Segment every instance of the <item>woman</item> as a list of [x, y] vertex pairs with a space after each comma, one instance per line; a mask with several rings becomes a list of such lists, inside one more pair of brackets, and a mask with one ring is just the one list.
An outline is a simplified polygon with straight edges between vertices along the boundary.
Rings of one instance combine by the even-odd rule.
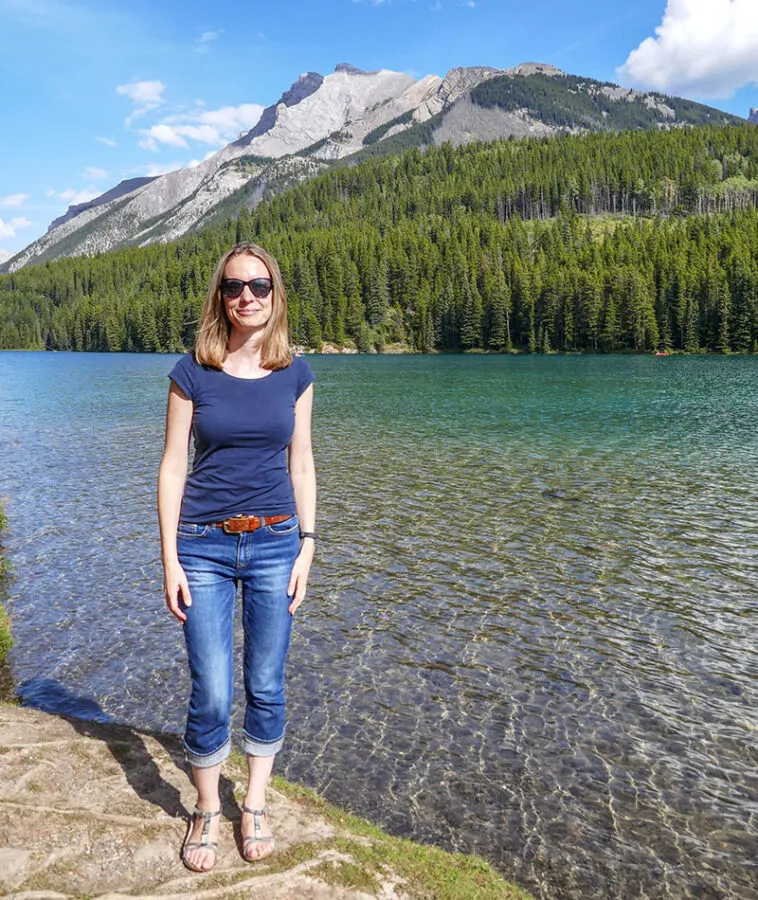
[[[312, 374], [306, 362], [290, 353], [287, 332], [286, 297], [278, 265], [271, 255], [255, 244], [240, 244], [225, 254], [217, 266], [202, 313], [194, 354], [182, 357], [170, 374], [165, 446], [159, 474], [158, 499], [165, 595], [168, 608], [183, 624], [191, 678], [191, 693], [184, 744], [198, 796], [182, 851], [182, 862], [193, 871], [210, 871], [216, 860], [220, 813], [219, 780], [221, 764], [229, 753], [233, 668], [233, 618], [237, 587], [241, 584], [244, 637], [243, 665], [246, 702], [243, 736], [249, 774], [241, 824], [244, 858], [251, 862], [272, 854], [275, 842], [268, 824], [265, 792], [276, 754], [282, 746], [285, 722], [284, 671], [293, 615], [304, 599], [315, 543], [316, 480], [311, 446]], [[196, 444], [192, 473], [186, 477], [190, 431]]]

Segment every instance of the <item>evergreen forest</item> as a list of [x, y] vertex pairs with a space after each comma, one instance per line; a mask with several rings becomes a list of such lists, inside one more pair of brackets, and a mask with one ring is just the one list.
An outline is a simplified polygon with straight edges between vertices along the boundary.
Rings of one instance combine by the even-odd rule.
[[746, 353], [758, 351], [758, 128], [748, 124], [574, 135], [453, 147], [448, 144], [349, 165], [343, 161], [322, 175], [256, 207], [169, 244], [126, 248], [93, 257], [65, 258], [0, 277], [0, 348], [112, 351], [179, 352], [191, 347], [207, 284], [219, 256], [238, 240], [253, 240], [277, 256], [287, 288], [292, 343], [318, 349], [326, 342], [370, 352], [400, 345], [416, 351], [594, 352], [674, 350]]

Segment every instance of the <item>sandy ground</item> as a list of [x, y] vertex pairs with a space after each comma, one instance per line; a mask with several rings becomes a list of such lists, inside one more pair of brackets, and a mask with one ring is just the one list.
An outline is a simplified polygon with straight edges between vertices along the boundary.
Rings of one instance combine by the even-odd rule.
[[[0, 707], [0, 895], [19, 900], [63, 900], [89, 898], [250, 898], [320, 900], [324, 898], [369, 898], [364, 891], [329, 882], [328, 873], [352, 862], [327, 842], [335, 836], [334, 827], [318, 814], [270, 789], [271, 824], [277, 839], [277, 854], [252, 866], [241, 859], [239, 799], [243, 790], [242, 770], [230, 763], [222, 776], [223, 819], [217, 864], [211, 874], [194, 874], [185, 869], [178, 857], [194, 795], [185, 770], [179, 739], [143, 733], [124, 727], [97, 725], [9, 705]], [[388, 900], [404, 896], [390, 871], [374, 895]]]

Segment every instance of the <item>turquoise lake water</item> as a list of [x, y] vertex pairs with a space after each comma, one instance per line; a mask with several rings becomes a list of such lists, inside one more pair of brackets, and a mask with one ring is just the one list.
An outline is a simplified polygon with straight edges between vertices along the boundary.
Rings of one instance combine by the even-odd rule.
[[[315, 446], [320, 485], [319, 550], [309, 597], [297, 619], [289, 672], [290, 727], [277, 770], [397, 833], [489, 857], [505, 874], [545, 898], [758, 898], [758, 359], [741, 357], [311, 356], [316, 378]], [[11, 528], [6, 544], [16, 570], [7, 601], [14, 625], [13, 671], [26, 702], [43, 708], [181, 732], [188, 688], [180, 629], [163, 608], [154, 493], [171, 356], [0, 353], [0, 496], [5, 497]]]

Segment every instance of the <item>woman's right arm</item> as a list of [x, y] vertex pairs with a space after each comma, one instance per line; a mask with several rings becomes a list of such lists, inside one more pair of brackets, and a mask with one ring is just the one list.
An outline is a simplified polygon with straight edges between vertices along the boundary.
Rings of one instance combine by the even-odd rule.
[[158, 510], [164, 580], [164, 592], [168, 609], [182, 622], [186, 621], [186, 616], [179, 603], [180, 596], [184, 606], [191, 606], [191, 598], [186, 576], [178, 560], [177, 545], [177, 529], [187, 469], [189, 441], [193, 410], [192, 402], [173, 381], [168, 395], [165, 444], [158, 477]]

